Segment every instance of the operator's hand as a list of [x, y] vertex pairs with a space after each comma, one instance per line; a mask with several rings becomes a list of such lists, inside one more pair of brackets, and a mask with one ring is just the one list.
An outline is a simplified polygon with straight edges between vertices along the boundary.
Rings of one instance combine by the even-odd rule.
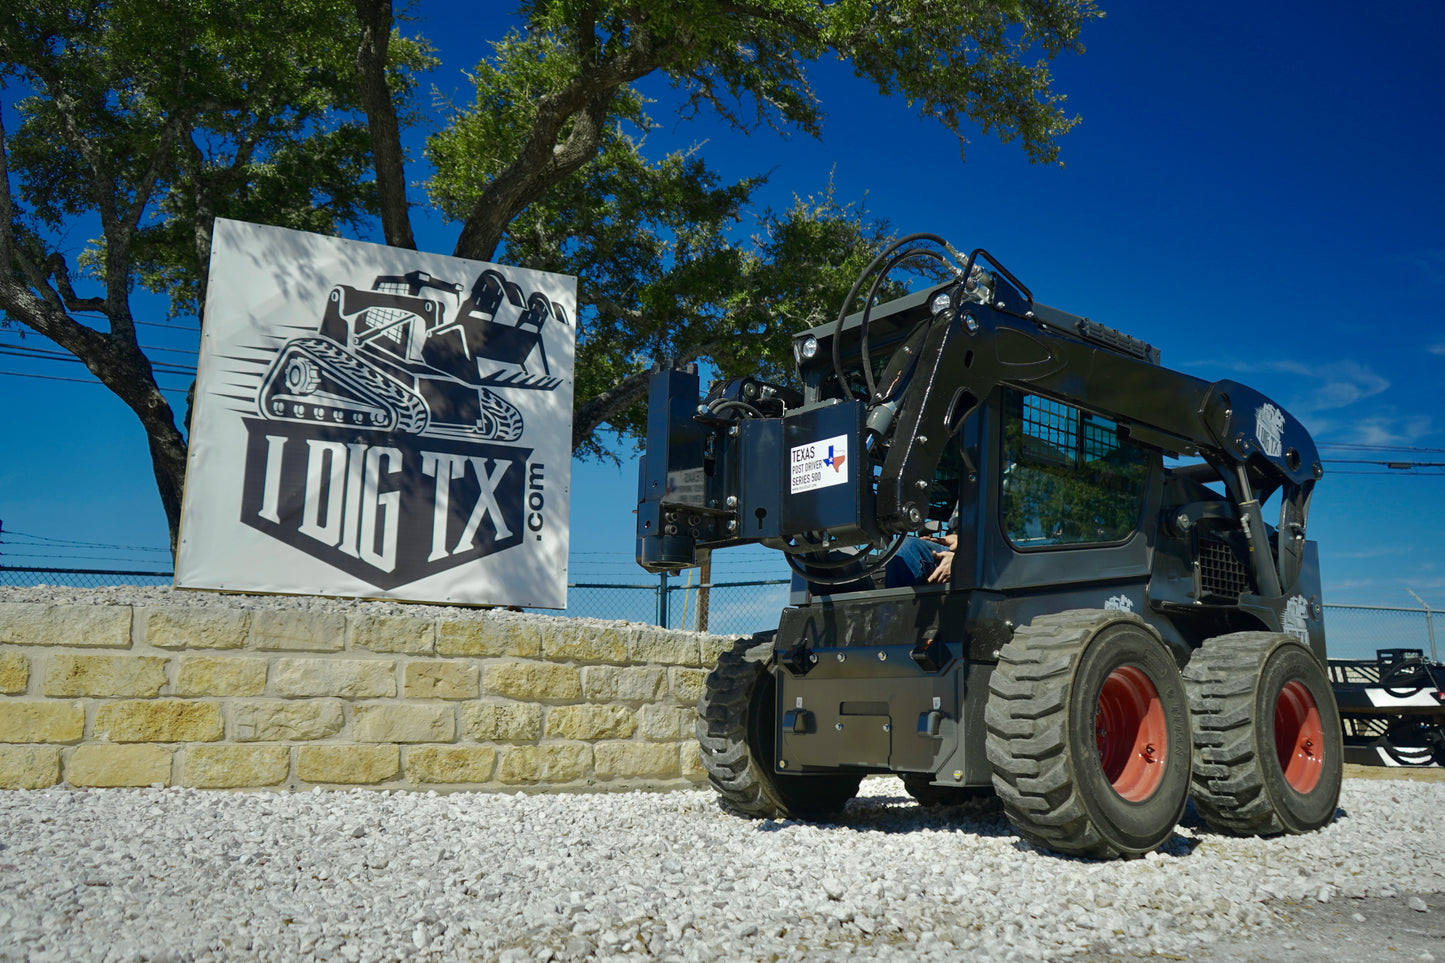
[[935, 567], [928, 575], [926, 582], [935, 584], [947, 582], [950, 576], [953, 557], [958, 545], [958, 535], [953, 532], [943, 536], [927, 536], [928, 540], [935, 542], [945, 547], [946, 551], [937, 551], [933, 553], [936, 560]]

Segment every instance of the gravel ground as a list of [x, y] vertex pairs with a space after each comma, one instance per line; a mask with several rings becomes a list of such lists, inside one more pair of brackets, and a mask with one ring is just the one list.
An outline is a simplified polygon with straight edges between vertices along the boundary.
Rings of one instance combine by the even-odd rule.
[[[222, 793], [186, 789], [9, 791], [0, 794], [0, 961], [400, 960], [521, 962], [550, 960], [827, 961], [851, 959], [1124, 961], [1148, 958], [1299, 963], [1325, 958], [1345, 963], [1445, 959], [1445, 783], [1412, 771], [1399, 780], [1346, 779], [1338, 821], [1318, 834], [1262, 840], [1216, 836], [1189, 814], [1168, 847], [1141, 860], [1097, 863], [1051, 856], [1020, 843], [996, 806], [923, 811], [895, 779], [871, 778], [837, 823], [752, 822], [721, 813], [711, 791], [577, 795], [415, 794], [378, 792]], [[0, 601], [227, 606], [426, 615], [434, 607], [305, 597], [233, 596], [132, 587], [89, 589], [0, 587]], [[437, 614], [462, 617], [467, 610], [437, 607]]]
[[1445, 959], [1444, 782], [1346, 780], [1338, 821], [1315, 835], [1260, 840], [1217, 836], [1189, 817], [1165, 850], [1134, 861], [1090, 862], [1047, 855], [1020, 843], [997, 808], [922, 810], [893, 778], [874, 778], [834, 824], [742, 820], [720, 812], [710, 791], [581, 795], [412, 794], [376, 792], [224, 793], [183, 789], [13, 791], [0, 795], [0, 960], [478, 960], [510, 962], [560, 960], [1128, 960], [1148, 957], [1221, 961]]

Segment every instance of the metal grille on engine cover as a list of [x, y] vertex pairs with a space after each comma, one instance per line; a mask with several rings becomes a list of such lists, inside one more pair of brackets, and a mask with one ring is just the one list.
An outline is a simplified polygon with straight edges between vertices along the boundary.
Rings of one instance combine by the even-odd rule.
[[1253, 592], [1253, 587], [1249, 572], [1241, 562], [1232, 547], [1223, 539], [1217, 535], [1209, 533], [1200, 533], [1198, 549], [1199, 600], [1219, 599], [1237, 601], [1241, 594]]

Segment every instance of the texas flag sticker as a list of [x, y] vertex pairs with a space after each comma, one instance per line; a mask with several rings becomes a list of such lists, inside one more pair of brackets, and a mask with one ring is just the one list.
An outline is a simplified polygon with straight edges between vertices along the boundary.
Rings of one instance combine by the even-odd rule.
[[790, 452], [790, 493], [795, 494], [843, 484], [849, 480], [849, 472], [845, 466], [848, 462], [848, 435], [841, 435], [792, 448]]

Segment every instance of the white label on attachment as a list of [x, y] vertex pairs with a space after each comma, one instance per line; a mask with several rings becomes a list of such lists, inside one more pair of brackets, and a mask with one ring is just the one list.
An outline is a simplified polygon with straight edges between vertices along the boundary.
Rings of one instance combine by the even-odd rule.
[[790, 479], [790, 493], [795, 494], [843, 484], [849, 480], [849, 472], [846, 467], [849, 461], [848, 435], [840, 435], [791, 448], [789, 461]]

